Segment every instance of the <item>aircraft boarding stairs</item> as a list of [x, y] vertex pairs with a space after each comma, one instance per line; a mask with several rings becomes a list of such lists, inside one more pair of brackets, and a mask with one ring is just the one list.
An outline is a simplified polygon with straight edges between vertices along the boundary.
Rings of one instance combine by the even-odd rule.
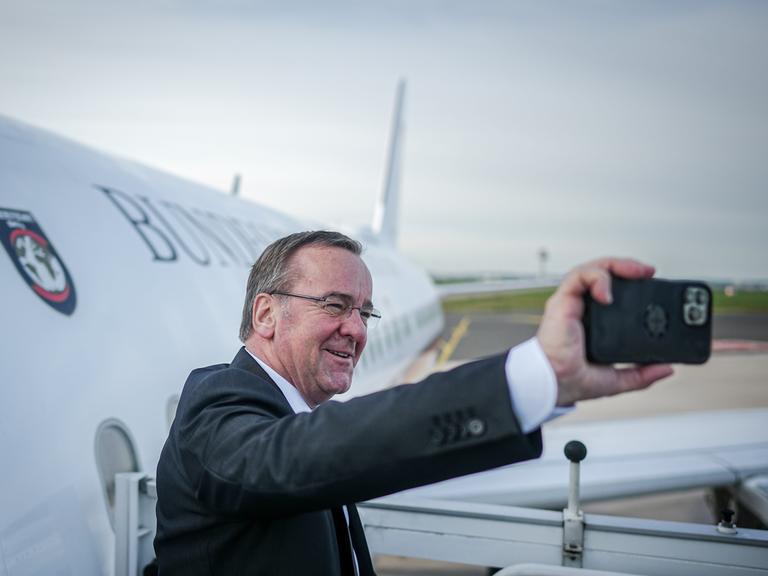
[[[587, 451], [580, 442], [569, 442], [565, 449], [570, 463], [568, 506], [563, 512], [501, 505], [394, 496], [360, 504], [359, 508], [372, 553], [394, 555], [492, 567], [504, 567], [497, 576], [629, 576], [633, 575], [768, 576], [768, 531], [736, 528], [727, 517], [716, 526], [589, 514], [584, 514], [579, 507], [580, 463]], [[153, 540], [156, 527], [155, 509], [156, 489], [154, 480], [139, 472], [116, 474], [115, 536], [115, 576], [143, 576], [145, 567], [154, 559]], [[734, 497], [748, 505], [764, 523], [768, 523], [768, 477], [754, 477], [732, 489]]]

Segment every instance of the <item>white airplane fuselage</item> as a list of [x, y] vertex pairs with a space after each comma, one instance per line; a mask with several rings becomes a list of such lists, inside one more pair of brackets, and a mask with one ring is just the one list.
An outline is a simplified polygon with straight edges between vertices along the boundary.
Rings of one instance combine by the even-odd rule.
[[[186, 376], [196, 367], [229, 361], [239, 348], [238, 334], [248, 269], [268, 243], [291, 232], [325, 227], [130, 162], [115, 158], [0, 116], [0, 308], [3, 329], [0, 391], [0, 576], [43, 574], [112, 575], [115, 564], [115, 542], [110, 509], [115, 472], [138, 470], [152, 477]], [[547, 448], [541, 459], [427, 487], [402, 495], [487, 503], [559, 507], [568, 491], [561, 445], [568, 437], [588, 440], [591, 460], [582, 478], [585, 497], [595, 499], [717, 485], [741, 486], [745, 480], [768, 476], [766, 412], [758, 409], [575, 426], [543, 431]], [[373, 302], [384, 312], [382, 321], [370, 334], [348, 398], [393, 385], [416, 357], [437, 337], [444, 323], [437, 291], [426, 274], [396, 251], [397, 161], [392, 161], [374, 222], [376, 232], [344, 230], [367, 246], [363, 256], [374, 278]], [[553, 279], [519, 282], [502, 289], [552, 285]], [[403, 91], [399, 87], [393, 134], [398, 135]], [[628, 444], [633, 448], [634, 467], [626, 466]], [[391, 160], [398, 157], [397, 137], [392, 138]], [[761, 518], [768, 518], [768, 498], [764, 498]], [[447, 288], [477, 293], [477, 286]], [[125, 451], [125, 442], [132, 444], [135, 454]]]
[[[240, 345], [237, 335], [249, 267], [269, 242], [294, 231], [323, 228], [276, 211], [139, 165], [111, 157], [0, 116], [0, 230], [5, 248], [0, 256], [0, 298], [4, 328], [0, 398], [0, 444], [3, 461], [0, 488], [0, 575], [50, 573], [55, 566], [79, 574], [107, 574], [112, 571], [114, 539], [95, 455], [96, 433], [102, 423], [117, 418], [132, 435], [142, 470], [153, 476], [176, 400], [189, 371], [199, 366], [230, 361]], [[385, 317], [370, 335], [350, 395], [360, 395], [388, 386], [439, 333], [443, 320], [439, 302], [429, 277], [375, 235], [350, 233], [365, 243], [364, 258], [374, 278], [374, 301]]]

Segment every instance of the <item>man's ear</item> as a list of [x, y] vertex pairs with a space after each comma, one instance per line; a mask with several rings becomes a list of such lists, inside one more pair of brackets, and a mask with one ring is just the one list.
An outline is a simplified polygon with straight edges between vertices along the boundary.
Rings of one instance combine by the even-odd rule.
[[262, 293], [256, 296], [253, 303], [251, 320], [253, 332], [266, 339], [271, 339], [274, 334], [277, 317], [276, 300], [270, 295]]

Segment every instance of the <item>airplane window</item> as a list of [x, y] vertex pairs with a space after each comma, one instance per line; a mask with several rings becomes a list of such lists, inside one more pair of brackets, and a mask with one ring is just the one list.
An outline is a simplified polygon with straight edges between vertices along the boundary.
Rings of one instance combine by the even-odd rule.
[[129, 430], [124, 423], [116, 419], [109, 419], [102, 422], [96, 431], [95, 446], [95, 456], [110, 522], [114, 530], [115, 482], [115, 474], [122, 472], [139, 472], [141, 468], [135, 447], [135, 443]]

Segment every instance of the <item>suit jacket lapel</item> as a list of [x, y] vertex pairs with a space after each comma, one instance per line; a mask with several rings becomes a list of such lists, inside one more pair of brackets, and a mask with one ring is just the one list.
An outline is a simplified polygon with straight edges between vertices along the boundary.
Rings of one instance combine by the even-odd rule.
[[250, 371], [258, 376], [271, 382], [276, 386], [272, 380], [259, 364], [244, 347], [241, 347], [229, 366]]
[[241, 347], [231, 363], [230, 366], [251, 372], [274, 387], [279, 392], [281, 397], [284, 401], [287, 410], [286, 414], [295, 413], [279, 387], [261, 366], [244, 347]]

